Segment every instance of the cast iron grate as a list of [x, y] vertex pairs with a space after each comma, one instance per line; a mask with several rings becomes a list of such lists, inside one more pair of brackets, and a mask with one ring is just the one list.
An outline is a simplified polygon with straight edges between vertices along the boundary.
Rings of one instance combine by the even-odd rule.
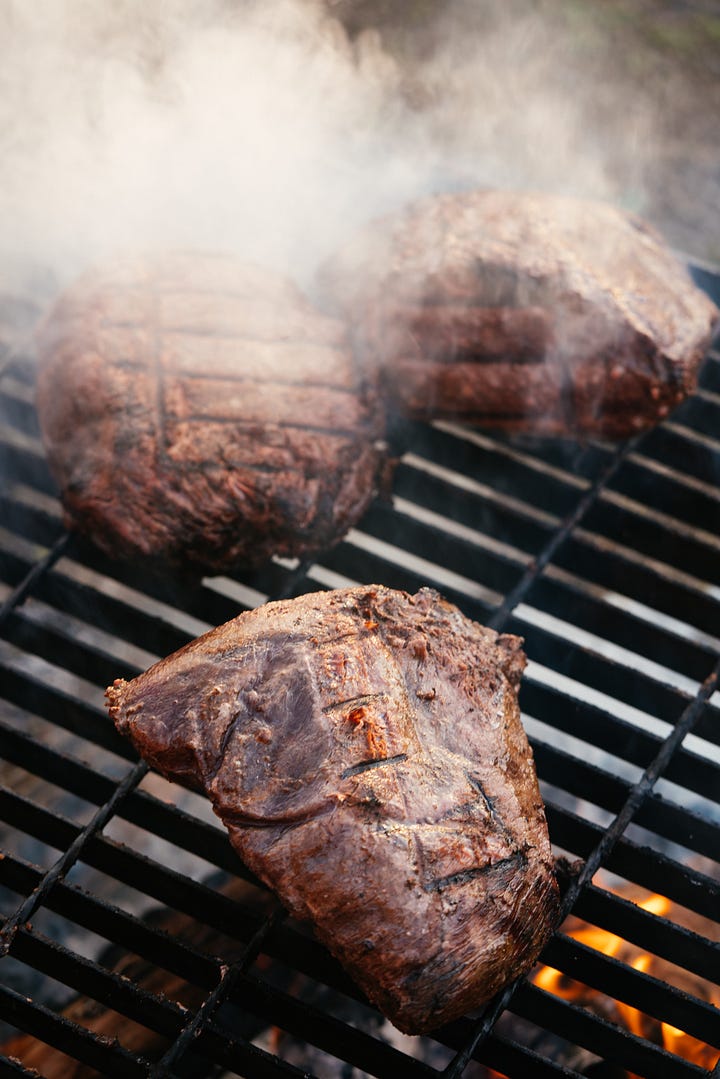
[[[716, 1074], [663, 1048], [655, 1037], [521, 979], [484, 1010], [422, 1039], [393, 1038], [336, 964], [301, 928], [292, 924], [237, 859], [198, 799], [158, 782], [111, 727], [100, 694], [113, 677], [130, 676], [206, 628], [264, 600], [355, 582], [378, 582], [410, 590], [432, 583], [474, 619], [524, 636], [530, 663], [521, 697], [542, 784], [554, 847], [574, 861], [566, 873], [565, 910], [660, 957], [687, 976], [680, 988], [559, 930], [542, 959], [564, 974], [720, 1050], [719, 1012], [697, 988], [717, 981], [720, 967], [720, 714], [715, 689], [720, 665], [720, 352], [708, 356], [698, 393], [659, 428], [620, 447], [510, 440], [450, 424], [411, 425], [400, 433], [405, 448], [389, 503], [377, 502], [344, 542], [313, 564], [279, 563], [237, 580], [216, 579], [191, 590], [147, 576], [141, 567], [115, 564], [64, 531], [36, 429], [30, 361], [22, 357], [7, 361], [0, 380], [0, 581], [0, 662], [3, 708], [0, 718], [0, 827], [6, 848], [0, 863], [0, 1016], [7, 1025], [0, 1074], [147, 1076], [235, 1074], [245, 1077], [367, 1074], [383, 1077], [486, 1075], [478, 1064], [510, 1077], [636, 1074], [671, 1079]], [[702, 921], [690, 927], [635, 905], [635, 895], [657, 892]], [[720, 276], [696, 269], [701, 284], [720, 298]]]

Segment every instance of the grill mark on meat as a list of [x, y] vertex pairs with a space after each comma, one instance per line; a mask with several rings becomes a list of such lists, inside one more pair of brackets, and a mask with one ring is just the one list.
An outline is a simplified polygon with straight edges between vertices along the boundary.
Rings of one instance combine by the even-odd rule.
[[465, 770], [465, 776], [472, 787], [477, 791], [491, 818], [508, 843], [511, 848], [519, 853], [519, 849], [514, 838], [508, 829], [503, 819], [496, 811], [496, 800], [490, 797], [486, 792], [479, 777]]
[[[161, 331], [165, 334], [176, 334], [180, 336], [193, 336], [214, 338], [249, 343], [247, 344], [267, 343], [267, 339], [232, 331], [226, 328], [211, 328], [164, 324]], [[311, 338], [283, 338], [279, 341], [280, 346], [294, 347], [299, 346], [327, 349], [333, 352], [338, 352], [338, 344]], [[132, 319], [124, 320], [104, 319], [99, 321], [99, 326], [103, 329], [144, 330], [145, 326]]]
[[381, 692], [376, 693], [361, 695], [338, 701], [325, 706], [322, 709], [323, 713], [328, 713], [336, 709], [352, 704], [357, 706], [361, 706], [375, 700], [381, 699], [387, 695]]
[[422, 885], [424, 892], [439, 892], [457, 884], [462, 884], [482, 876], [486, 876], [511, 868], [522, 868], [527, 862], [526, 855], [519, 851], [510, 856], [487, 865], [470, 868], [447, 876], [430, 881]]
[[285, 422], [271, 424], [258, 420], [242, 420], [234, 416], [230, 416], [203, 414], [191, 414], [182, 417], [182, 423], [206, 423], [231, 424], [242, 430], [252, 430], [261, 427], [266, 430], [295, 430], [315, 432], [333, 436], [355, 442], [357, 437], [357, 432], [341, 428], [326, 427], [319, 425]]
[[223, 764], [231, 738], [240, 719], [243, 713], [238, 710], [232, 717], [223, 735], [218, 753], [213, 767], [207, 773], [204, 779], [204, 784], [209, 785], [214, 780]]
[[[357, 395], [358, 385], [344, 385], [307, 379], [292, 379], [273, 376], [265, 377], [242, 374], [196, 371], [173, 367], [166, 369], [174, 375], [188, 381], [199, 379], [210, 382], [220, 382], [249, 383], [255, 385], [262, 385], [309, 389], [352, 396]], [[145, 362], [125, 358], [112, 360], [110, 366], [121, 370], [142, 371], [147, 370]]]
[[402, 753], [394, 756], [382, 758], [376, 758], [360, 762], [350, 766], [342, 771], [340, 778], [345, 779], [349, 778], [357, 774], [385, 765], [399, 763], [408, 760], [408, 754]]

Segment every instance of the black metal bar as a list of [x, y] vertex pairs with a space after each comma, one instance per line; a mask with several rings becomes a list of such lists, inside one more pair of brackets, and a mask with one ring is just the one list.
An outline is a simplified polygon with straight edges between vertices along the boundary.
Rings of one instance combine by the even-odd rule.
[[621, 935], [639, 948], [657, 955], [711, 982], [717, 979], [720, 968], [720, 942], [708, 940], [683, 927], [649, 912], [631, 901], [594, 885], [588, 885], [580, 894], [573, 909], [573, 914], [616, 935]]
[[147, 1062], [121, 1048], [118, 1044], [107, 1039], [99, 1039], [79, 1025], [35, 1002], [28, 1001], [25, 997], [0, 983], [0, 1008], [5, 1020], [44, 1042], [98, 1070], [101, 1075], [121, 1079], [145, 1079], [148, 1071]]
[[697, 395], [693, 395], [685, 400], [677, 409], [673, 417], [678, 423], [684, 424], [696, 431], [711, 437], [717, 437], [717, 433], [720, 428], [720, 403]]
[[[532, 744], [538, 774], [543, 781], [611, 812], [618, 812], [631, 790], [631, 784], [553, 746], [533, 739]], [[655, 795], [650, 795], [640, 808], [633, 822], [658, 835], [714, 860], [720, 861], [720, 822], [713, 823], [705, 817], [675, 805]]]
[[643, 1012], [661, 1021], [682, 1027], [685, 1032], [720, 1049], [720, 1025], [717, 1008], [631, 967], [620, 961], [561, 933], [556, 933], [542, 954], [542, 962], [610, 997], [635, 1007], [641, 1002]]
[[[604, 863], [604, 868], [627, 880], [665, 896], [705, 917], [716, 920], [720, 902], [720, 882], [689, 867], [682, 867], [676, 862], [659, 852], [622, 838], [615, 845]], [[604, 827], [584, 819], [566, 809], [560, 808], [548, 799], [546, 805], [548, 824], [554, 842], [557, 846], [582, 858], [588, 858], [604, 833]]]
[[65, 875], [80, 856], [90, 839], [105, 826], [113, 815], [116, 808], [131, 790], [143, 779], [149, 769], [145, 762], [139, 762], [116, 787], [113, 794], [103, 806], [99, 808], [90, 821], [78, 834], [71, 844], [48, 871], [35, 890], [18, 907], [15, 912], [6, 919], [0, 932], [0, 955], [6, 955], [19, 926], [28, 920], [58, 881]]
[[[717, 631], [718, 617], [718, 601], [703, 591], [667, 577], [660, 576], [652, 567], [627, 558], [621, 552], [605, 550], [573, 536], [554, 561], [557, 566], [598, 586], [642, 603], [651, 610], [656, 610], [713, 635]], [[718, 517], [713, 527], [720, 531], [720, 503]]]
[[698, 643], [688, 638], [687, 632], [669, 630], [648, 618], [643, 618], [583, 589], [583, 583], [556, 579], [545, 575], [535, 582], [528, 595], [526, 603], [540, 611], [561, 619], [571, 627], [575, 626], [611, 643], [619, 646], [697, 681], [701, 681], [712, 664], [714, 654], [709, 645]]
[[[653, 757], [660, 743], [660, 736], [647, 731], [625, 720], [617, 719], [609, 712], [583, 701], [579, 701], [551, 686], [539, 683], [527, 675], [523, 682], [520, 698], [522, 709], [526, 714], [640, 767], [645, 767]], [[715, 762], [693, 751], [681, 747], [667, 766], [666, 777], [681, 786], [713, 801], [717, 800], [719, 769]], [[713, 708], [711, 716], [706, 718], [707, 704], [696, 721], [696, 731], [717, 744], [718, 734], [711, 719], [717, 727], [717, 710]], [[674, 690], [669, 700], [675, 699], [680, 709], [687, 707], [689, 697]], [[608, 684], [618, 674], [617, 666], [609, 663], [604, 668]], [[513, 630], [520, 626], [511, 623]]]
[[52, 547], [45, 556], [29, 568], [25, 576], [16, 586], [0, 607], [0, 622], [6, 619], [12, 611], [24, 601], [28, 595], [36, 586], [38, 582], [64, 553], [70, 536], [64, 532], [60, 537], [56, 539]]
[[29, 1071], [23, 1067], [21, 1063], [17, 1060], [0, 1055], [0, 1079], [18, 1079], [18, 1077], [25, 1077], [25, 1079], [40, 1079], [39, 1075], [36, 1070]]
[[202, 1028], [208, 1024], [222, 1003], [228, 996], [242, 974], [246, 972], [261, 950], [264, 942], [281, 919], [285, 917], [285, 912], [279, 906], [268, 916], [249, 941], [241, 958], [229, 966], [223, 966], [220, 980], [207, 997], [200, 1008], [185, 1026], [180, 1034], [161, 1059], [152, 1069], [149, 1079], [165, 1079], [169, 1074], [171, 1068], [185, 1053]]
[[695, 698], [686, 708], [671, 732], [661, 745], [657, 755], [631, 790], [622, 808], [593, 851], [576, 880], [571, 883], [563, 902], [563, 912], [568, 913], [583, 886], [590, 881], [608, 853], [613, 847], [651, 791], [657, 780], [665, 771], [675, 752], [687, 735], [691, 732], [701, 713], [702, 708], [716, 690], [720, 668], [720, 661], [703, 683]]
[[[273, 1022], [284, 1031], [320, 1048], [324, 1051], [374, 1076], [390, 1079], [436, 1076], [436, 1070], [420, 1060], [411, 1058], [401, 1051], [334, 1017], [318, 1007], [279, 991], [265, 981], [251, 975], [240, 978], [229, 994], [229, 1000], [252, 1013], [273, 1017]], [[202, 1045], [203, 1035], [199, 1036], [199, 1044]]]
[[137, 761], [137, 755], [131, 744], [118, 733], [104, 711], [84, 703], [70, 694], [55, 687], [46, 686], [26, 673], [0, 662], [0, 675], [5, 699], [23, 709], [63, 728], [125, 760]]
[[511, 613], [528, 593], [534, 583], [581, 522], [599, 497], [609, 484], [636, 445], [637, 439], [632, 439], [623, 445], [590, 488], [581, 497], [537, 557], [526, 569], [522, 577], [489, 621], [489, 627], [497, 629], [503, 627]]
[[129, 978], [106, 969], [97, 963], [72, 953], [61, 945], [33, 931], [21, 927], [16, 935], [10, 952], [12, 956], [83, 994], [124, 1015], [134, 1021], [170, 1039], [178, 1035], [186, 1020], [188, 1009], [164, 996], [161, 998], [141, 988]]
[[[716, 452], [709, 441], [698, 442], [693, 440], [691, 429], [670, 425], [661, 425], [649, 432], [643, 441], [642, 450], [644, 454], [672, 468], [680, 468], [682, 472], [711, 486], [716, 486], [720, 473], [720, 444]], [[716, 382], [716, 392], [720, 392], [720, 363], [714, 362]], [[711, 390], [714, 386], [707, 385]], [[709, 370], [709, 364], [704, 370]]]
[[393, 485], [393, 495], [421, 506], [448, 519], [490, 536], [496, 540], [531, 554], [540, 549], [555, 526], [553, 517], [550, 523], [523, 512], [522, 508], [493, 502], [463, 488], [455, 487], [445, 480], [413, 468], [406, 464], [401, 463], [396, 470]]
[[[219, 975], [219, 961], [198, 953], [185, 944], [97, 897], [90, 896], [77, 887], [61, 881], [46, 898], [45, 905], [48, 909], [152, 962], [158, 967], [169, 970], [195, 984], [209, 989], [215, 984]], [[41, 883], [43, 875], [39, 869], [7, 853], [0, 861], [0, 882], [7, 888], [19, 894], [28, 894]]]
[[583, 1009], [525, 982], [512, 999], [512, 1011], [558, 1034], [574, 1044], [582, 1045], [602, 1058], [618, 1061], [629, 1071], [651, 1079], [708, 1079], [706, 1070], [669, 1053], [665, 1050]]
[[[222, 869], [256, 882], [254, 875], [244, 869], [229, 844], [226, 831], [197, 818], [175, 806], [156, 798], [148, 792], [134, 790], [118, 807], [116, 815], [187, 851], [193, 853]], [[89, 802], [100, 805], [110, 797], [114, 788], [113, 780], [67, 755], [50, 748], [0, 722], [0, 749], [5, 759]]]

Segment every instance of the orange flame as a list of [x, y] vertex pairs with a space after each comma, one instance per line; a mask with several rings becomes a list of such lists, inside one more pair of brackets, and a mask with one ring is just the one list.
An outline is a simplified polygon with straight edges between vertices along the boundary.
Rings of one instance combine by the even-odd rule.
[[[656, 1021], [639, 1010], [621, 1001], [611, 1001], [618, 1019], [632, 1034], [661, 1043], [666, 1050], [709, 1070], [713, 1068], [720, 1057], [719, 1051], [668, 1023]], [[635, 970], [647, 972], [672, 984], [672, 977], [667, 970], [653, 971], [656, 957], [639, 949], [612, 933], [585, 923], [569, 930], [567, 935], [602, 954], [620, 957]], [[602, 993], [578, 982], [569, 976], [549, 966], [543, 966], [533, 977], [534, 985], [563, 999], [591, 1006], [593, 1001], [608, 1000]], [[665, 896], [653, 895], [636, 903], [639, 907], [659, 917], [670, 916], [675, 906]], [[697, 995], [702, 995], [711, 1003], [720, 1006], [720, 993], [702, 979], [698, 979]]]

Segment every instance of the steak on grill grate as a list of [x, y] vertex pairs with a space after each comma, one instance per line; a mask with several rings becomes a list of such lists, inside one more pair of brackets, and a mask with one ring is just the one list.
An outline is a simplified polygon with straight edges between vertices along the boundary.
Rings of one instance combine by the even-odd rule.
[[267, 604], [208, 633], [129, 683], [119, 679], [107, 691], [111, 717], [144, 757], [167, 778], [206, 791], [241, 857], [276, 893], [294, 916], [311, 921], [320, 939], [337, 956], [373, 1002], [403, 1031], [427, 1031], [476, 1007], [532, 964], [552, 930], [557, 910], [557, 890], [544, 813], [530, 749], [520, 721], [516, 691], [525, 662], [520, 639], [478, 626], [429, 588], [413, 596], [377, 585], [314, 594]]
[[342, 324], [318, 313], [288, 279], [221, 255], [179, 253], [119, 261], [88, 274], [61, 297], [40, 333], [38, 413], [51, 467], [60, 486], [68, 524], [87, 534], [111, 555], [134, 556], [186, 571], [215, 572], [239, 564], [258, 565], [273, 555], [300, 556], [329, 546], [349, 529], [373, 497], [382, 460], [383, 419], [377, 394], [357, 373]]
[[659, 421], [693, 389], [699, 364], [709, 343], [717, 310], [651, 228], [635, 217], [601, 203], [543, 195], [484, 190], [426, 198], [411, 205], [404, 213], [375, 222], [349, 242], [320, 272], [320, 286], [327, 302], [350, 318], [357, 345], [368, 365], [380, 367], [391, 398], [413, 417], [453, 416], [513, 430], [552, 435], [583, 434], [625, 437]]

